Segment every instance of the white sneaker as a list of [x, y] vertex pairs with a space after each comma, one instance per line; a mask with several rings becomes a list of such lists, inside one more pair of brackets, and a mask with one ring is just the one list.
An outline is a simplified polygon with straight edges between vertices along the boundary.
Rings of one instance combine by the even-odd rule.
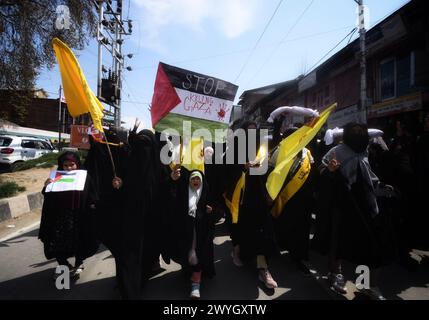
[[199, 299], [200, 297], [200, 284], [198, 283], [194, 283], [194, 281], [191, 285], [191, 291], [190, 298], [193, 299]]
[[259, 272], [259, 280], [263, 282], [267, 288], [272, 289], [277, 288], [278, 286], [277, 282], [273, 279], [268, 269], [261, 269]]
[[84, 265], [82, 263], [81, 265], [72, 270], [72, 277], [74, 280], [78, 280], [84, 269]]

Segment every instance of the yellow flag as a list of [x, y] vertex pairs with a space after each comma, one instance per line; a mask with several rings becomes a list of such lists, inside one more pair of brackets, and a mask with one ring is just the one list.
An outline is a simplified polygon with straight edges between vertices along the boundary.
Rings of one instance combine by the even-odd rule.
[[276, 199], [282, 187], [290, 169], [293, 163], [293, 160], [300, 150], [302, 150], [315, 136], [324, 124], [332, 111], [337, 106], [336, 102], [323, 111], [318, 118], [317, 118], [309, 124], [304, 125], [280, 143], [280, 147], [275, 167], [268, 177], [266, 184], [266, 188], [272, 200]]
[[235, 224], [238, 222], [239, 210], [241, 202], [245, 188], [246, 174], [245, 172], [242, 172], [240, 177], [236, 184], [232, 193], [232, 195], [230, 195], [231, 199], [230, 200], [226, 194], [226, 192], [223, 196], [225, 200], [226, 205], [230, 211], [232, 218], [232, 223]]
[[84, 74], [80, 66], [78, 61], [69, 47], [57, 38], [54, 38], [52, 42], [60, 70], [64, 92], [66, 98], [68, 110], [72, 117], [76, 117], [83, 114], [90, 113], [95, 130], [96, 129], [103, 132], [102, 124], [101, 121], [103, 117], [103, 106], [91, 90], [87, 82]]
[[190, 171], [194, 170], [198, 170], [204, 173], [204, 140], [201, 138], [193, 138], [188, 142], [187, 146], [184, 146], [182, 151], [183, 159], [182, 166], [186, 168], [186, 169]]

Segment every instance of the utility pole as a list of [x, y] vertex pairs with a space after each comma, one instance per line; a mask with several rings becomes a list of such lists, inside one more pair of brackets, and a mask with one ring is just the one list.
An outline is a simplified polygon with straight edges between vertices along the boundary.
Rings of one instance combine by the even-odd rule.
[[61, 150], [61, 138], [62, 120], [61, 122], [62, 116], [62, 111], [61, 113], [62, 105], [62, 87], [60, 84], [59, 89], [59, 105], [58, 110], [59, 108], [58, 116], [59, 114], [58, 123], [58, 132], [59, 136], [58, 143], [58, 150]]
[[97, 97], [101, 97], [102, 85], [102, 44], [101, 44], [103, 28], [102, 20], [103, 14], [103, 8], [102, 1], [97, 1], [98, 3], [98, 14], [97, 31], [98, 53], [97, 75]]
[[[122, 46], [124, 41], [123, 36], [132, 34], [132, 20], [122, 20], [122, 11], [123, 0], [93, 0], [97, 10], [98, 14], [97, 32], [98, 50], [97, 89], [97, 97], [103, 102], [110, 105], [113, 109], [113, 113], [106, 110], [105, 113], [113, 115], [115, 128], [121, 127], [121, 100], [122, 78], [122, 71], [124, 67], [125, 57], [122, 53]], [[103, 48], [109, 52], [112, 59], [112, 64], [109, 70], [103, 65], [102, 58], [102, 54]], [[125, 30], [124, 23], [128, 22], [128, 31]], [[103, 72], [110, 74], [107, 78], [103, 76]], [[132, 71], [131, 66], [125, 69]], [[126, 55], [131, 58], [132, 54]]]
[[365, 12], [365, 8], [363, 4], [363, 0], [354, 0], [358, 5], [358, 11], [360, 43], [360, 102], [359, 109], [363, 117], [362, 122], [367, 123], [367, 92], [366, 71], [366, 39], [365, 18], [364, 20]]

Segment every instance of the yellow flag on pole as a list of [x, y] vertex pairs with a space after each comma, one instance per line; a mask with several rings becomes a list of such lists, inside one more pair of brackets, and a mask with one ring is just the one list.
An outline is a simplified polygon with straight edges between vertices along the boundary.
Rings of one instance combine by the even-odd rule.
[[84, 74], [80, 66], [78, 61], [71, 50], [67, 45], [57, 38], [54, 38], [52, 43], [58, 63], [60, 71], [64, 92], [66, 98], [68, 110], [72, 117], [76, 117], [83, 114], [90, 113], [95, 130], [96, 129], [103, 132], [102, 123], [101, 121], [103, 117], [103, 106], [89, 87]]
[[228, 208], [230, 211], [232, 218], [232, 223], [235, 224], [238, 222], [239, 212], [241, 202], [245, 189], [246, 177], [246, 173], [242, 172], [240, 177], [237, 182], [231, 195], [228, 197], [226, 193], [223, 194], [224, 200], [225, 198], [225, 203]]
[[295, 157], [316, 135], [327, 120], [330, 114], [337, 105], [336, 103], [330, 106], [321, 113], [319, 117], [315, 118], [312, 122], [303, 126], [281, 142], [277, 160], [275, 167], [268, 177], [266, 184], [266, 188], [272, 200], [275, 200], [280, 192], [285, 180], [292, 165]]
[[204, 140], [201, 138], [193, 138], [188, 142], [187, 146], [184, 146], [182, 152], [183, 159], [182, 166], [186, 168], [186, 169], [190, 171], [194, 170], [198, 170], [204, 173]]

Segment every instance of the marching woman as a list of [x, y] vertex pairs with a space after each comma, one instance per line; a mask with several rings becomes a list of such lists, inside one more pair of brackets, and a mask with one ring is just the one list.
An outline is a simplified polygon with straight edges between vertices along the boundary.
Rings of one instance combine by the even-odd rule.
[[[163, 219], [168, 201], [164, 198], [168, 191], [169, 176], [161, 162], [159, 144], [154, 133], [150, 130], [144, 129], [137, 133], [136, 128], [130, 132], [128, 139], [130, 151], [123, 181], [123, 209], [118, 213], [121, 217], [118, 233], [120, 234], [119, 263], [120, 273], [118, 277], [119, 288], [123, 299], [141, 299], [142, 288], [152, 272], [153, 266], [159, 264], [159, 257], [165, 247], [164, 243], [166, 236]], [[164, 257], [164, 261], [168, 262], [168, 258]]]
[[[308, 260], [310, 241], [311, 215], [313, 213], [315, 204], [314, 197], [315, 183], [317, 174], [312, 155], [309, 149], [303, 148], [294, 159], [288, 175], [279, 194], [273, 203], [271, 211], [274, 218], [274, 227], [277, 245], [283, 250], [287, 250], [292, 260], [299, 270], [307, 275], [311, 273], [304, 262]], [[284, 132], [283, 140], [299, 128], [291, 127]], [[279, 148], [275, 150], [270, 160], [271, 168], [275, 164]]]
[[244, 262], [249, 262], [256, 259], [256, 265], [258, 272], [258, 278], [267, 288], [272, 289], [277, 288], [277, 283], [272, 276], [268, 269], [268, 259], [278, 253], [278, 249], [275, 243], [272, 218], [269, 212], [268, 201], [268, 196], [265, 187], [266, 175], [254, 175], [250, 174], [250, 170], [261, 166], [260, 159], [250, 159], [247, 147], [249, 143], [250, 130], [256, 130], [256, 149], [260, 155], [261, 145], [260, 146], [256, 123], [252, 122], [246, 122], [242, 125], [245, 135], [245, 148], [235, 147], [234, 151], [237, 152], [245, 150], [245, 165], [238, 162], [240, 155], [236, 153], [235, 164], [231, 166], [230, 171], [237, 171], [229, 174], [237, 179], [225, 193], [225, 201], [232, 217], [232, 224], [231, 235], [233, 246], [233, 261], [238, 267]]
[[171, 172], [171, 192], [175, 209], [171, 216], [172, 222], [175, 227], [170, 238], [175, 244], [175, 255], [171, 258], [181, 264], [185, 271], [190, 271], [191, 289], [190, 297], [194, 299], [200, 298], [200, 287], [202, 276], [210, 278], [215, 275], [214, 260], [214, 244], [213, 246], [215, 218], [212, 207], [208, 202], [208, 186], [202, 172], [195, 170], [190, 172], [183, 168], [177, 168]]
[[378, 268], [387, 264], [392, 257], [390, 247], [394, 244], [381, 237], [388, 234], [385, 229], [389, 226], [381, 223], [382, 221], [376, 195], [379, 190], [385, 188], [371, 169], [368, 159], [367, 151], [369, 140], [368, 129], [364, 124], [349, 123], [344, 127], [343, 142], [331, 149], [323, 158], [320, 170], [319, 200], [318, 211], [316, 215], [316, 231], [313, 240], [315, 249], [329, 256], [329, 278], [332, 289], [342, 294], [347, 292], [345, 281], [342, 271], [342, 259], [346, 260], [359, 265], [365, 265], [371, 268], [371, 275], [370, 288], [365, 288], [362, 292], [376, 299], [384, 299], [376, 287], [375, 277], [378, 272]]
[[[84, 164], [94, 183], [99, 198], [95, 212], [96, 226], [96, 232], [98, 240], [109, 249], [115, 259], [116, 275], [117, 280], [120, 277], [121, 269], [119, 264], [121, 251], [121, 234], [117, 228], [121, 224], [123, 204], [123, 190], [122, 185], [126, 167], [128, 163], [129, 147], [128, 145], [120, 141], [117, 132], [113, 129], [105, 130], [105, 134], [108, 142], [97, 139], [92, 135], [89, 136], [91, 146]], [[108, 147], [112, 156], [110, 159]], [[115, 177], [113, 169], [115, 167]], [[111, 161], [113, 159], [113, 166]]]
[[[307, 275], [311, 273], [304, 262], [308, 260], [310, 242], [311, 214], [313, 213], [315, 204], [314, 195], [317, 171], [313, 164], [314, 160], [309, 148], [303, 148], [294, 158], [288, 174], [283, 182], [280, 192], [274, 201], [271, 210], [273, 217], [276, 242], [280, 249], [287, 250], [293, 262], [301, 272]], [[286, 121], [292, 122], [288, 118], [295, 116], [305, 117], [311, 119], [319, 115], [316, 110], [296, 106], [292, 107], [286, 106], [275, 109], [270, 115], [268, 121], [274, 123], [273, 138], [278, 145], [272, 150], [269, 162], [270, 171], [274, 169], [279, 157], [280, 147], [280, 142], [288, 137], [299, 129], [296, 127], [292, 127], [282, 130]]]
[[[45, 192], [48, 185], [60, 180], [61, 176], [54, 179], [47, 179], [44, 187], [42, 191], [44, 198], [39, 236], [44, 245], [44, 252], [47, 259], [55, 258], [59, 265], [64, 265], [70, 268], [73, 276], [78, 277], [84, 268], [83, 262], [86, 258], [90, 257], [96, 253], [98, 249], [98, 244], [94, 230], [94, 214], [97, 197], [90, 175], [86, 175], [84, 187], [82, 191], [75, 190], [65, 191]], [[58, 161], [58, 171], [62, 171], [69, 172], [80, 169], [81, 165], [80, 159], [77, 153], [67, 151], [59, 156]], [[74, 268], [67, 259], [72, 257], [76, 258]]]

